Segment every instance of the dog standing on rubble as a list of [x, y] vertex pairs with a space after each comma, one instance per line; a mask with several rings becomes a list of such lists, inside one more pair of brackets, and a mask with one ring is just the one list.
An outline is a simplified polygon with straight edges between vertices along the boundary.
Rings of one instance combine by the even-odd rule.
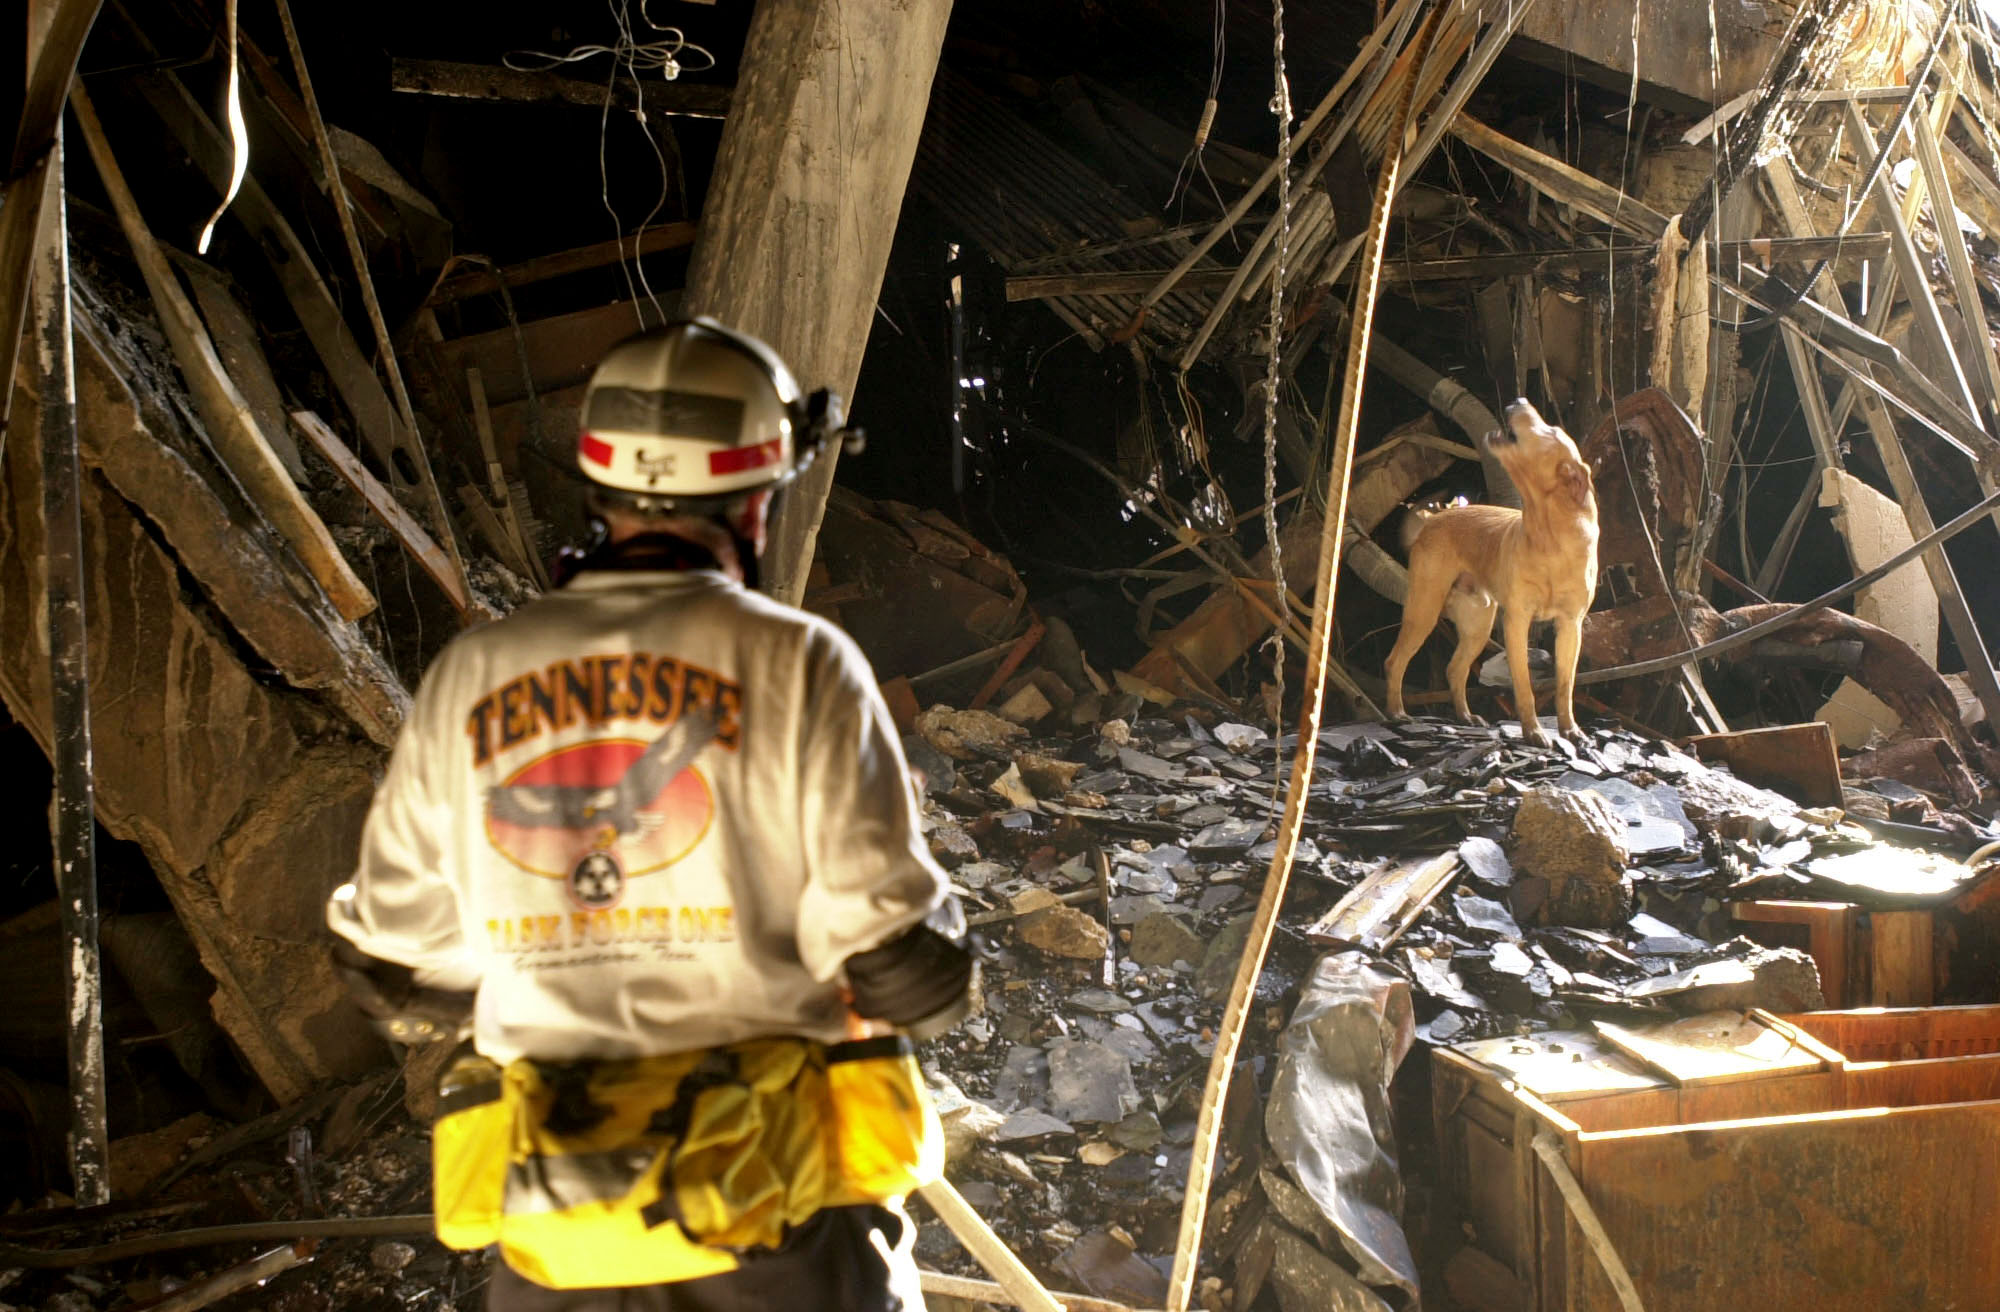
[[1546, 422], [1526, 399], [1507, 405], [1501, 428], [1485, 437], [1486, 446], [1501, 462], [1521, 495], [1523, 510], [1483, 505], [1455, 506], [1428, 516], [1409, 547], [1409, 587], [1399, 635], [1386, 667], [1390, 716], [1404, 717], [1402, 685], [1406, 667], [1448, 606], [1459, 642], [1447, 669], [1454, 708], [1460, 719], [1477, 723], [1467, 704], [1468, 674], [1491, 632], [1497, 610], [1505, 609], [1504, 641], [1524, 738], [1542, 745], [1547, 741], [1537, 718], [1528, 657], [1529, 625], [1542, 618], [1555, 621], [1556, 710], [1559, 733], [1577, 732], [1572, 700], [1583, 618], [1591, 606], [1597, 579], [1598, 517], [1591, 474], [1568, 433]]

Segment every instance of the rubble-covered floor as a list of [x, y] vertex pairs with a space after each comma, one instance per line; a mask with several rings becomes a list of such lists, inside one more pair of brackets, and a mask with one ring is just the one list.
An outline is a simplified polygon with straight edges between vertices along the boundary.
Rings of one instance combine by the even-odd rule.
[[[1282, 1150], [1273, 1084], [1303, 1079], [1282, 1038], [1302, 1000], [1342, 971], [1408, 989], [1414, 1012], [1382, 1020], [1418, 1042], [1394, 1079], [1396, 1178], [1379, 1181], [1383, 1207], [1401, 1212], [1412, 1251], [1387, 1256], [1432, 1307], [1449, 1306], [1435, 1281], [1436, 1241], [1452, 1244], [1449, 1200], [1438, 1197], [1429, 1142], [1427, 1046], [1612, 1020], [1628, 1023], [1726, 1009], [1810, 1010], [1822, 1002], [1810, 958], [1736, 937], [1727, 904], [1760, 896], [1820, 897], [1886, 908], [1941, 905], [1973, 885], [1975, 875], [1943, 853], [1888, 847], [1832, 810], [1808, 810], [1630, 730], [1597, 728], [1581, 743], [1528, 746], [1512, 722], [1491, 728], [1421, 720], [1326, 729], [1291, 894], [1258, 993], [1225, 1123], [1200, 1299], [1209, 1308], [1289, 1307], [1339, 1270], [1369, 1271], [1311, 1208], [1312, 1172]], [[1160, 1305], [1216, 1026], [1271, 854], [1273, 790], [1289, 767], [1293, 742], [1183, 706], [1169, 719], [1127, 694], [1110, 721], [1041, 737], [995, 715], [933, 707], [907, 742], [923, 786], [930, 843], [963, 894], [983, 964], [982, 1002], [973, 1018], [923, 1051], [950, 1142], [951, 1176], [967, 1199], [1050, 1285], [1142, 1308]], [[403, 1106], [402, 1079], [383, 1077], [303, 1102], [242, 1130], [198, 1117], [114, 1148], [126, 1198], [140, 1179], [166, 1182], [96, 1221], [53, 1209], [0, 1217], [0, 1243], [48, 1248], [196, 1226], [294, 1218], [419, 1213], [428, 1205], [427, 1137]], [[416, 1236], [324, 1240], [310, 1263], [215, 1306], [289, 1308], [476, 1308], [486, 1260]], [[273, 1247], [226, 1245], [53, 1270], [6, 1271], [0, 1297], [10, 1307], [123, 1312]], [[1454, 852], [1447, 880], [1421, 914], [1334, 921], [1344, 896], [1384, 869]], [[983, 1275], [943, 1226], [915, 1202], [923, 1264], [948, 1274]], [[1985, 941], [1971, 918], [1950, 933], [1975, 990]], [[1551, 843], [1575, 871], [1604, 861], [1606, 879], [1546, 880]], [[1935, 828], [1940, 848], [1963, 839]]]

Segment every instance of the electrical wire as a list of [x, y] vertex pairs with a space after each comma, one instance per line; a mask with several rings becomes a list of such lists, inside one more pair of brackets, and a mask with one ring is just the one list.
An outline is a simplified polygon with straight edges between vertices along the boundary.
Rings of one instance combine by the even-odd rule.
[[1179, 165], [1166, 204], [1171, 207], [1177, 198], [1184, 198], [1185, 187], [1191, 186], [1196, 172], [1205, 180], [1219, 210], [1227, 211], [1214, 181], [1206, 168], [1203, 156], [1218, 108], [1223, 71], [1226, 60], [1226, 23], [1225, 0], [1215, 0], [1211, 26], [1212, 65], [1207, 95], [1189, 150]]
[[[516, 50], [503, 55], [503, 65], [516, 71], [543, 72], [608, 55], [611, 60], [601, 107], [598, 153], [601, 204], [612, 219], [620, 254], [620, 265], [641, 331], [649, 325], [639, 303], [641, 292], [662, 324], [668, 317], [646, 274], [639, 248], [646, 230], [667, 204], [673, 172], [645, 110], [645, 74], [656, 74], [664, 81], [674, 81], [684, 72], [706, 72], [716, 67], [715, 57], [705, 48], [687, 40], [681, 29], [651, 19], [648, 0], [639, 0], [640, 21], [655, 37], [641, 41], [631, 19], [630, 0], [607, 0], [607, 7], [618, 36], [613, 44], [582, 43], [563, 54], [534, 50]], [[625, 224], [610, 196], [608, 145], [611, 112], [621, 77], [628, 81], [635, 100], [633, 116], [654, 159], [660, 184], [653, 202], [632, 233], [632, 253], [627, 256]], [[683, 62], [688, 55], [696, 62]]]

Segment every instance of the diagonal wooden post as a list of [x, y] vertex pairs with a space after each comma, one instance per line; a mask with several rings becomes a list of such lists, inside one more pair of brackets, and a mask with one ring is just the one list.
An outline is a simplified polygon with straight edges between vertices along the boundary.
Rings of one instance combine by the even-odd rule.
[[[682, 307], [766, 340], [789, 365], [806, 391], [827, 386], [852, 399], [941, 47], [951, 0], [908, 0], [895, 6], [843, 4], [836, 0], [760, 0], [751, 25], [690, 265]], [[764, 562], [765, 589], [794, 605], [801, 599], [838, 452], [830, 450], [781, 497]]]

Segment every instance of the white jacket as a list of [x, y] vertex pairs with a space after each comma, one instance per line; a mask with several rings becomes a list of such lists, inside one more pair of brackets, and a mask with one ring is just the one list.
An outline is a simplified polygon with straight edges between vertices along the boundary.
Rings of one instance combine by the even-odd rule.
[[637, 1056], [783, 1033], [837, 1041], [846, 1031], [838, 983], [843, 962], [923, 920], [948, 888], [922, 837], [899, 743], [865, 658], [847, 635], [812, 615], [769, 601], [715, 572], [588, 572], [503, 620], [454, 640], [426, 676], [367, 820], [353, 896], [329, 904], [330, 926], [369, 955], [417, 968], [433, 986], [477, 990], [475, 1042], [493, 1060]]

